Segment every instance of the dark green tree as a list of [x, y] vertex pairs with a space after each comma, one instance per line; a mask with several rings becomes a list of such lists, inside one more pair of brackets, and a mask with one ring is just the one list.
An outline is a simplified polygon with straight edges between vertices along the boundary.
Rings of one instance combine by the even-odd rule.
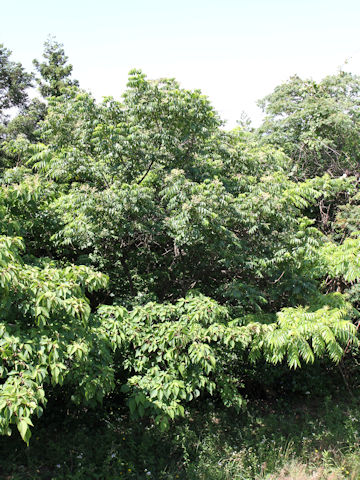
[[12, 165], [12, 158], [11, 152], [6, 152], [3, 148], [3, 142], [9, 138], [9, 125], [11, 124], [9, 112], [10, 109], [20, 109], [20, 115], [24, 116], [26, 109], [29, 105], [28, 90], [32, 85], [32, 75], [26, 72], [20, 63], [10, 60], [11, 52], [0, 43], [0, 168]]
[[22, 107], [26, 105], [28, 101], [27, 89], [32, 85], [32, 75], [26, 72], [20, 63], [10, 60], [11, 51], [5, 48], [3, 44], [0, 44], [0, 120], [4, 121], [6, 110], [15, 107]]

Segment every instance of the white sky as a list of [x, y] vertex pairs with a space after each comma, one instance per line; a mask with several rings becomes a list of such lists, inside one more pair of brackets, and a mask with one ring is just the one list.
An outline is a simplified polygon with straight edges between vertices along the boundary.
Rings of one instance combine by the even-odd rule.
[[256, 106], [256, 100], [271, 92], [274, 87], [296, 73], [303, 77], [319, 78], [337, 72], [340, 66], [360, 75], [360, 0], [352, 0], [124, 0], [18, 0], [14, 1], [0, 0], [0, 42], [13, 51], [12, 60], [21, 61], [28, 70], [32, 68], [31, 59], [41, 57], [44, 41], [50, 33], [64, 44], [66, 53], [74, 67], [74, 76], [83, 88], [89, 90], [98, 98], [109, 95], [119, 98], [125, 88], [128, 70], [139, 67], [151, 78], [174, 77], [186, 88], [200, 88], [209, 98], [229, 127], [234, 126], [244, 110], [257, 125], [261, 119], [261, 112]]

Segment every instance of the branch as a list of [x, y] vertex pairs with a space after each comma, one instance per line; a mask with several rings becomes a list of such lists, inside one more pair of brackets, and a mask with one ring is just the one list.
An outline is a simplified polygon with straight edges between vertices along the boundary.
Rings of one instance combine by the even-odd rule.
[[153, 165], [155, 161], [155, 156], [152, 161], [150, 163], [145, 173], [138, 183], [139, 186], [146, 177]]

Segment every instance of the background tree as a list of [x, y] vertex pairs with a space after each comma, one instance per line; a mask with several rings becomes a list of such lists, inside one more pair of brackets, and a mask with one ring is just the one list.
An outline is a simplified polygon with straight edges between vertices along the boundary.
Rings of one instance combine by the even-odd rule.
[[5, 48], [3, 44], [0, 44], [0, 120], [4, 121], [4, 117], [7, 109], [14, 107], [24, 107], [28, 101], [28, 94], [27, 89], [32, 86], [32, 75], [24, 71], [24, 69], [20, 63], [10, 60], [11, 51]]
[[[37, 132], [40, 123], [46, 117], [47, 105], [43, 99], [47, 99], [53, 96], [59, 96], [64, 88], [77, 85], [77, 80], [71, 80], [72, 65], [68, 64], [63, 45], [57, 42], [53, 38], [49, 38], [44, 44], [44, 61], [33, 60], [39, 75], [36, 79], [42, 99], [36, 98], [29, 101], [25, 90], [23, 77], [27, 75], [22, 72], [20, 64], [14, 64], [8, 61], [7, 73], [3, 75], [4, 79], [4, 85], [8, 85], [10, 77], [14, 85], [8, 89], [7, 95], [3, 94], [5, 107], [13, 106], [17, 103], [22, 106], [21, 111], [10, 121], [2, 127], [1, 133], [3, 142], [1, 150], [1, 159], [4, 166], [18, 165], [26, 159], [26, 146], [38, 140]], [[3, 55], [4, 60], [9, 53], [5, 49]], [[19, 152], [22, 152], [20, 160]]]
[[63, 88], [65, 87], [78, 85], [78, 81], [70, 78], [72, 72], [73, 66], [67, 63], [68, 59], [66, 55], [62, 44], [56, 41], [54, 38], [50, 37], [45, 43], [43, 56], [44, 60], [42, 62], [35, 59], [33, 63], [39, 75], [36, 79], [41, 95], [45, 98], [52, 96], [59, 96]]
[[335, 75], [329, 76], [318, 82], [311, 80], [303, 80], [297, 76], [292, 76], [290, 80], [275, 88], [274, 92], [262, 99], [259, 104], [266, 114], [265, 120], [259, 130], [259, 134], [265, 141], [281, 147], [294, 161], [298, 166], [300, 176], [311, 176], [328, 172], [334, 175], [341, 175], [345, 173], [358, 173], [360, 162], [359, 146], [360, 136], [360, 77], [343, 71]]
[[25, 71], [21, 64], [15, 62], [10, 59], [12, 52], [0, 44], [0, 169], [12, 164], [13, 158], [10, 152], [6, 152], [3, 148], [3, 142], [10, 137], [15, 138], [18, 132], [14, 135], [9, 133], [9, 124], [11, 123], [8, 110], [16, 108], [21, 111], [17, 115], [24, 116], [29, 103], [28, 90], [32, 85], [33, 76]]

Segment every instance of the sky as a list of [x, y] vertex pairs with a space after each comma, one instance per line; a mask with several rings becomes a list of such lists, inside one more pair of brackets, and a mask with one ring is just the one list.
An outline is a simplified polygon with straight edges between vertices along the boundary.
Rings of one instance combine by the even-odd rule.
[[92, 92], [97, 99], [110, 95], [119, 99], [126, 88], [127, 74], [133, 68], [140, 68], [150, 78], [169, 77], [177, 79], [184, 88], [201, 89], [208, 97], [228, 127], [232, 128], [244, 112], [258, 125], [263, 115], [256, 105], [256, 101], [268, 94], [278, 85], [294, 74], [319, 80], [329, 74], [336, 74], [341, 68], [360, 75], [360, 0], [354, 0], [108, 0], [0, 0], [0, 42], [13, 52], [12, 59], [21, 62], [27, 70], [31, 70], [33, 58], [41, 58], [44, 42], [49, 35], [54, 35], [57, 41], [63, 43], [70, 62], [74, 67], [73, 76], [79, 80], [81, 87]]

